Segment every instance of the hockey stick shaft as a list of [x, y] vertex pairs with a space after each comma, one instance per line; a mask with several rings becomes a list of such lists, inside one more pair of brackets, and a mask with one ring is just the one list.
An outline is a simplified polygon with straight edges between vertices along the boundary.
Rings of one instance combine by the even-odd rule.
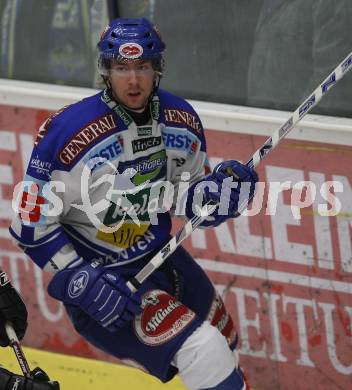
[[7, 322], [5, 325], [6, 332], [8, 337], [10, 341], [10, 346], [12, 347], [15, 354], [24, 376], [29, 378], [31, 377], [30, 368], [26, 358], [20, 344], [16, 334], [13, 328], [10, 323]]
[[[251, 168], [256, 167], [262, 159], [266, 157], [278, 144], [311, 109], [316, 106], [321, 99], [352, 67], [352, 51], [324, 80], [293, 113], [288, 120], [275, 131], [272, 136], [268, 138], [266, 142], [256, 151], [246, 165]], [[200, 216], [196, 215], [184, 225], [182, 229], [136, 274], [127, 284], [131, 291], [135, 292], [144, 280], [146, 280], [166, 259], [169, 255], [173, 253], [178, 246], [200, 225], [202, 221], [216, 209], [217, 205], [206, 205], [203, 209]], [[238, 209], [240, 213], [246, 208], [247, 203], [243, 202]]]
[[261, 160], [277, 146], [277, 145], [295, 126], [312, 108], [316, 106], [323, 96], [352, 68], [352, 51], [326, 78], [293, 113], [289, 119], [273, 133], [273, 135], [258, 149], [247, 163], [246, 165], [252, 168], [257, 166]]

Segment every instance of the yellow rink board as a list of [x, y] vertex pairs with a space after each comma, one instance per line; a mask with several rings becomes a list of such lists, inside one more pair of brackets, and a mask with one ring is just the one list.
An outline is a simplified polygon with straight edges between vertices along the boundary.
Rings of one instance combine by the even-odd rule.
[[[148, 390], [186, 390], [178, 377], [165, 384], [139, 370], [117, 364], [108, 363], [91, 359], [70, 356], [42, 351], [30, 348], [23, 348], [31, 369], [39, 365], [47, 372], [51, 379], [60, 381], [60, 390]], [[0, 348], [0, 363], [6, 368], [17, 373], [21, 373], [20, 369], [14, 354], [11, 348]]]

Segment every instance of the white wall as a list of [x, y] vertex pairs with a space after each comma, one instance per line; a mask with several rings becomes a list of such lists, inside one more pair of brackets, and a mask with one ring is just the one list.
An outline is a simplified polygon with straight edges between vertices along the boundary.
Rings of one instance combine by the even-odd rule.
[[[291, 113], [280, 111], [240, 106], [196, 101], [190, 101], [200, 116], [205, 128], [221, 131], [252, 134], [268, 136], [289, 118]], [[97, 92], [96, 90], [90, 89], [29, 82], [0, 79], [0, 104], [51, 110], [55, 111], [60, 108]], [[344, 145], [352, 145], [352, 119], [317, 115], [307, 115], [286, 138], [309, 141], [314, 141]]]

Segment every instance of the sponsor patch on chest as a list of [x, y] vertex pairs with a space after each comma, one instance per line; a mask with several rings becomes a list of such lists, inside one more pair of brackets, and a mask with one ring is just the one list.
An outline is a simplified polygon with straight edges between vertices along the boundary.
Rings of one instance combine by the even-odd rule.
[[138, 127], [137, 128], [137, 135], [140, 136], [151, 136], [152, 134], [152, 126], [140, 126]]
[[117, 247], [126, 249], [136, 244], [137, 241], [143, 238], [150, 224], [140, 224], [140, 226], [132, 223], [124, 223], [121, 227], [112, 233], [107, 233], [99, 230], [96, 237], [101, 240], [109, 243]]
[[145, 151], [151, 148], [161, 145], [161, 136], [156, 136], [158, 137], [150, 137], [134, 140], [132, 142], [132, 147], [133, 153], [135, 153]]
[[196, 136], [189, 132], [185, 131], [185, 129], [166, 127], [163, 131], [163, 141], [166, 149], [173, 149], [183, 151], [190, 155], [194, 154], [198, 149], [200, 144], [200, 140]]
[[59, 153], [58, 158], [64, 165], [68, 165], [75, 162], [80, 155], [89, 148], [92, 144], [97, 142], [101, 138], [105, 136], [116, 128], [116, 123], [115, 123], [113, 115], [110, 114], [97, 118], [85, 127], [80, 129], [66, 144], [63, 149]]

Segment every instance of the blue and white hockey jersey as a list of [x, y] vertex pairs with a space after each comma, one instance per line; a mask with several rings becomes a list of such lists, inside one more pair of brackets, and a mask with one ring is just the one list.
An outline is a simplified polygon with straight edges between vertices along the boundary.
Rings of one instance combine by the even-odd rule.
[[[40, 128], [23, 183], [20, 205], [10, 229], [11, 234], [29, 257], [42, 268], [50, 272], [61, 269], [80, 256], [87, 260], [98, 259], [104, 260], [107, 266], [122, 266], [138, 259], [163, 245], [169, 238], [171, 226], [171, 217], [169, 212], [157, 214], [157, 223], [151, 211], [154, 200], [152, 196], [156, 183], [170, 182], [174, 187], [175, 197], [165, 196], [174, 208], [182, 173], [190, 172], [190, 183], [203, 176], [207, 170], [206, 145], [201, 122], [194, 110], [186, 101], [160, 89], [150, 104], [152, 123], [139, 128], [125, 110], [110, 98], [107, 90], [64, 108], [50, 117]], [[130, 189], [126, 196], [118, 196], [118, 190]], [[122, 199], [134, 207], [129, 209], [123, 206]]]

